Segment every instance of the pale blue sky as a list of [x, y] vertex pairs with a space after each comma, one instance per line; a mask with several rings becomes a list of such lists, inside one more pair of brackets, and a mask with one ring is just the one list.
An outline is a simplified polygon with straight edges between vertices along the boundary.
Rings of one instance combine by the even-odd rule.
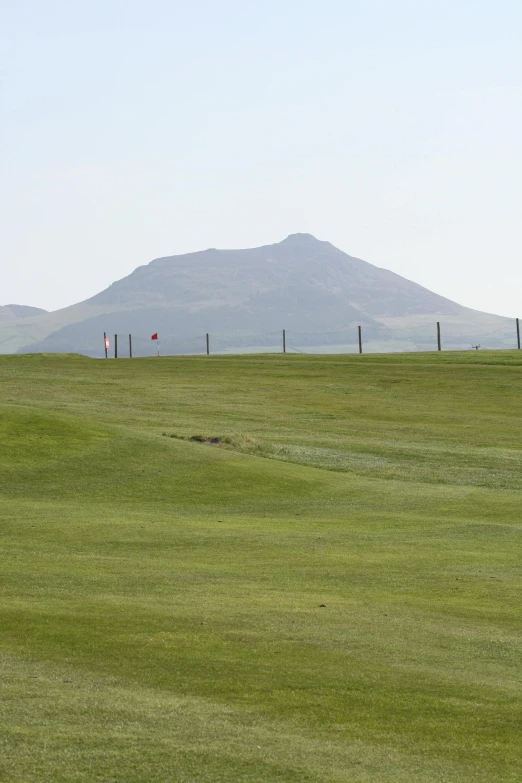
[[0, 119], [1, 161], [0, 304], [15, 302], [54, 309], [90, 296], [155, 257], [211, 247], [249, 247], [281, 240], [290, 232], [309, 232], [371, 262], [393, 270], [466, 305], [511, 316], [522, 315], [522, 257], [520, 231], [522, 208], [522, 3], [507, 0], [371, 1], [274, 2], [127, 0], [58, 1], [0, 0]]

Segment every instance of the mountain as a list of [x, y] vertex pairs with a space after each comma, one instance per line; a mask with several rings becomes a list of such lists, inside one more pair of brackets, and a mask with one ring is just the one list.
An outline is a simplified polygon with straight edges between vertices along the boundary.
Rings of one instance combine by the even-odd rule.
[[202, 352], [205, 332], [210, 332], [212, 350], [280, 349], [282, 328], [287, 329], [289, 349], [339, 349], [355, 344], [357, 326], [362, 327], [365, 340], [390, 350], [410, 350], [426, 347], [433, 348], [436, 320], [446, 323], [445, 340], [449, 339], [451, 330], [456, 331], [466, 347], [485, 330], [499, 334], [496, 342], [512, 339], [512, 323], [507, 319], [470, 310], [394, 273], [348, 255], [327, 242], [318, 240], [309, 234], [294, 234], [276, 244], [245, 250], [209, 250], [156, 259], [82, 303], [29, 320], [32, 328], [40, 330], [39, 339], [18, 346], [21, 351], [75, 351], [97, 356], [102, 355], [102, 335], [133, 334], [134, 354], [150, 354], [154, 349], [149, 335], [159, 331], [164, 353]]
[[40, 315], [46, 313], [47, 311], [41, 308], [14, 304], [9, 304], [4, 306], [0, 306], [0, 322], [18, 320]]
[[0, 353], [13, 353], [21, 346], [37, 339], [41, 336], [42, 332], [38, 326], [33, 326], [33, 320], [46, 315], [48, 313], [44, 309], [21, 305], [13, 304], [9, 304], [4, 306], [0, 306]]

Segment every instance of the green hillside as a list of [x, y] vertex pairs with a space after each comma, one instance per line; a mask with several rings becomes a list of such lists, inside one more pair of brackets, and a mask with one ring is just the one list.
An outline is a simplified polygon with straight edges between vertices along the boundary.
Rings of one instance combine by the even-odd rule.
[[521, 780], [521, 629], [522, 351], [356, 356], [246, 356], [95, 360], [73, 355], [0, 356], [0, 508], [3, 557], [1, 615], [0, 781], [30, 782], [331, 783], [486, 783]]

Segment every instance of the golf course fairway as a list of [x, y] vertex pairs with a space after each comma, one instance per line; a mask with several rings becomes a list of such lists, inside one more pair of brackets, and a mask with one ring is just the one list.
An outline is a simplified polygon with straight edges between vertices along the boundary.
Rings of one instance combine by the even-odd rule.
[[0, 780], [12, 783], [109, 783], [501, 783], [522, 781], [522, 351], [470, 352], [359, 356], [260, 355], [97, 360], [75, 355], [0, 356], [0, 530], [2, 554], [0, 616]]

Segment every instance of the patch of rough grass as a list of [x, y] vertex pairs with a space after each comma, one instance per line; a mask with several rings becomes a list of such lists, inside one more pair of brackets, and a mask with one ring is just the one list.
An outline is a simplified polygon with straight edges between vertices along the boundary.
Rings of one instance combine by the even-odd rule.
[[411, 481], [433, 484], [449, 484], [459, 486], [491, 487], [508, 490], [522, 490], [522, 449], [511, 449], [471, 448], [443, 442], [435, 443], [401, 442], [400, 447], [383, 441], [372, 444], [354, 443], [351, 449], [348, 444], [337, 448], [294, 443], [279, 443], [272, 441], [263, 441], [243, 433], [221, 436], [199, 434], [187, 436], [163, 432], [163, 436], [186, 441], [221, 447], [243, 453], [339, 472], [351, 473], [362, 476], [370, 474], [379, 479]]

